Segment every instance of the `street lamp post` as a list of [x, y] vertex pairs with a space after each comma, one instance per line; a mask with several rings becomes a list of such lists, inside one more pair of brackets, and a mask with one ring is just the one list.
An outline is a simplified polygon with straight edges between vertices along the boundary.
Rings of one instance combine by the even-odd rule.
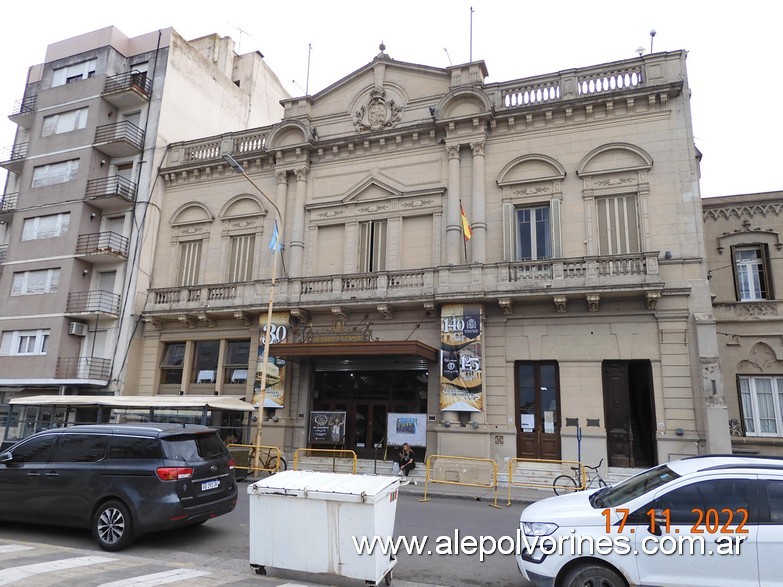
[[[233, 169], [244, 177], [274, 209], [280, 221], [280, 227], [277, 233], [277, 241], [272, 243], [273, 259], [267, 318], [264, 335], [261, 379], [257, 420], [253, 446], [259, 447], [261, 443], [262, 419], [263, 421], [268, 366], [269, 350], [271, 335], [273, 305], [276, 280], [278, 250], [283, 242], [283, 233], [285, 224], [284, 217], [277, 205], [268, 197], [264, 193], [246, 173], [241, 165], [229, 154], [224, 154], [223, 158], [229, 165]], [[259, 471], [260, 450], [254, 450], [253, 471]]]

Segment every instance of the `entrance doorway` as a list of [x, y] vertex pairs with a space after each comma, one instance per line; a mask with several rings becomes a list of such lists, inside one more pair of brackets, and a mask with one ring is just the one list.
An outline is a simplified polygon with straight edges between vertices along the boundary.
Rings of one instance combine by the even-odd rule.
[[607, 435], [607, 449], [609, 466], [624, 467], [648, 467], [657, 463], [655, 438], [654, 407], [651, 363], [647, 359], [637, 361], [604, 361], [602, 366], [605, 424]]
[[559, 460], [561, 455], [560, 432], [560, 401], [558, 367], [555, 362], [524, 362], [516, 362], [515, 376], [516, 395], [517, 458], [526, 458]]
[[381, 366], [374, 368], [366, 365], [355, 364], [346, 366], [351, 370], [331, 370], [327, 365], [315, 366], [312, 411], [346, 411], [345, 442], [341, 448], [355, 451], [360, 458], [382, 458], [387, 436], [387, 413], [426, 413], [427, 401], [428, 375], [427, 369], [422, 367], [390, 370]]

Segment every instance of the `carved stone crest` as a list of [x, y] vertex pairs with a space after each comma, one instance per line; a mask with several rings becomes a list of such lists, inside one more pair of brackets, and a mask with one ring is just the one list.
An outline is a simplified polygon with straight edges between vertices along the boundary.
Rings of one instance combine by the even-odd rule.
[[385, 90], [381, 89], [375, 89], [371, 92], [369, 102], [366, 106], [362, 106], [355, 112], [354, 119], [354, 125], [357, 133], [365, 130], [376, 131], [395, 126], [400, 119], [403, 108], [397, 105], [393, 99], [387, 101], [385, 97]]

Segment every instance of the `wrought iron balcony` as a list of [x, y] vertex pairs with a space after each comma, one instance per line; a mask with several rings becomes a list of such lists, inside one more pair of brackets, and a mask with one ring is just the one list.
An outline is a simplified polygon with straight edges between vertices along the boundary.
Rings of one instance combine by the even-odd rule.
[[0, 154], [0, 166], [14, 173], [18, 174], [20, 173], [26, 157], [29, 143], [25, 142], [16, 144], [10, 147], [6, 147]]
[[37, 106], [37, 95], [32, 95], [17, 101], [13, 111], [9, 117], [11, 121], [24, 128], [28, 128], [31, 126]]
[[55, 373], [56, 378], [62, 380], [90, 380], [104, 382], [108, 382], [111, 374], [111, 363], [110, 359], [91, 357], [58, 357]]
[[99, 314], [103, 314], [113, 316], [119, 316], [120, 300], [120, 296], [111, 292], [100, 290], [91, 290], [82, 292], [72, 292], [68, 294], [66, 310], [66, 315]]
[[144, 131], [129, 121], [125, 120], [112, 124], [100, 126], [96, 129], [96, 132], [94, 144], [95, 148], [104, 153], [110, 157], [121, 157], [128, 156], [140, 153], [143, 148], [144, 138]]
[[126, 259], [128, 250], [129, 239], [114, 232], [109, 231], [97, 233], [79, 235], [78, 238], [75, 253], [80, 258], [86, 258], [91, 262], [95, 264], [100, 263], [115, 263]]
[[15, 213], [17, 208], [18, 192], [8, 193], [0, 196], [0, 220], [7, 222]]
[[120, 109], [125, 109], [142, 105], [150, 100], [152, 88], [152, 81], [148, 77], [146, 72], [133, 71], [107, 77], [102, 97]]
[[114, 211], [127, 207], [129, 203], [135, 203], [137, 192], [137, 187], [135, 183], [121, 176], [113, 176], [106, 178], [94, 179], [87, 182], [85, 198], [91, 204], [106, 211]]

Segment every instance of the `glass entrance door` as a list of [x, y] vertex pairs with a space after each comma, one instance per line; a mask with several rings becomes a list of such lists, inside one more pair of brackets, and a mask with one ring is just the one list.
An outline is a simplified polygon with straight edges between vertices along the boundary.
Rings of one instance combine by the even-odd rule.
[[553, 362], [520, 362], [516, 364], [517, 446], [517, 456], [521, 458], [544, 459], [560, 459], [560, 429], [559, 384], [557, 364]]

